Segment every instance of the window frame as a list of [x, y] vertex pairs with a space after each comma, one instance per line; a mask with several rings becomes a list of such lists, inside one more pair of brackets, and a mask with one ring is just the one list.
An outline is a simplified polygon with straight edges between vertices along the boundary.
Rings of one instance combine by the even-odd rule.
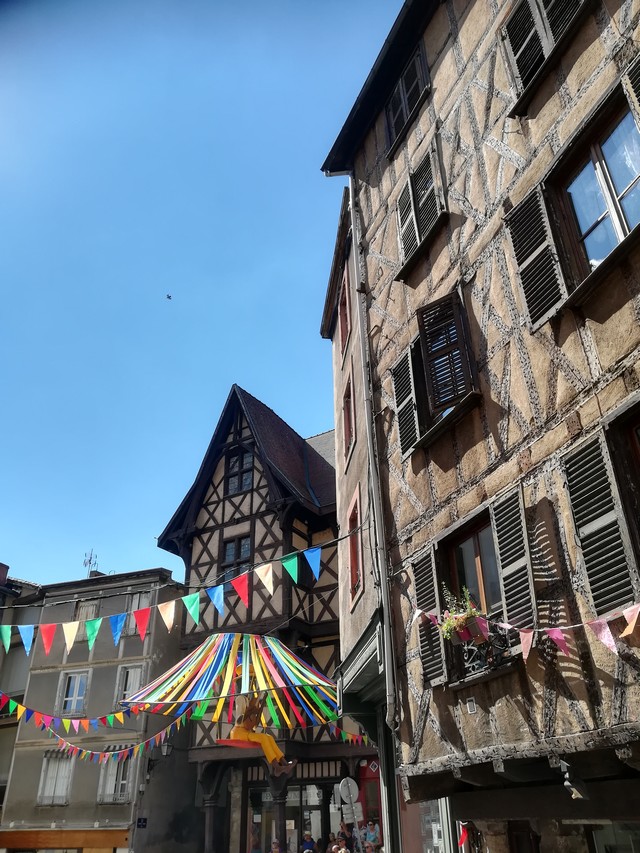
[[[225, 458], [224, 491], [224, 497], [232, 497], [250, 492], [253, 488], [253, 483], [254, 461], [255, 457], [253, 448], [248, 448], [244, 446], [237, 446], [226, 451]], [[233, 458], [240, 458], [239, 470], [230, 472], [230, 463]], [[229, 481], [237, 476], [239, 488], [235, 490], [230, 490]], [[251, 481], [248, 487], [244, 487], [244, 479], [246, 474], [249, 474]], [[250, 456], [250, 463], [245, 464], [245, 457]]]
[[[36, 801], [38, 806], [65, 806], [69, 804], [75, 765], [75, 757], [67, 755], [58, 750], [50, 750], [45, 753], [42, 765]], [[63, 780], [65, 788], [64, 793], [55, 794], [60, 770], [63, 766], [62, 762], [68, 762], [68, 772]], [[53, 780], [49, 780], [50, 768], [56, 766], [56, 772]], [[44, 794], [48, 787], [52, 788], [54, 793]]]
[[[420, 40], [413, 51], [390, 95], [385, 104], [384, 113], [388, 147], [386, 157], [390, 159], [406, 135], [411, 124], [431, 91], [431, 83], [424, 42]], [[409, 106], [406, 88], [406, 78], [413, 66], [418, 72], [420, 90], [413, 106]], [[404, 114], [402, 123], [396, 130], [390, 115], [391, 102], [398, 93]]]
[[349, 286], [349, 280], [348, 259], [344, 266], [342, 280], [338, 297], [338, 323], [340, 346], [340, 352], [343, 359], [345, 355], [351, 332], [351, 302]]
[[135, 611], [147, 608], [153, 606], [153, 594], [151, 589], [131, 591], [128, 595], [127, 602], [127, 615], [121, 636], [136, 636], [138, 633], [138, 629], [134, 615]]
[[[253, 545], [251, 532], [247, 532], [227, 539], [221, 538], [220, 543], [220, 555], [218, 575], [219, 582], [225, 583], [236, 577], [252, 565], [253, 555]], [[225, 561], [226, 547], [229, 543], [234, 543], [235, 551], [235, 556], [233, 561]], [[241, 556], [242, 540], [249, 540], [249, 555], [245, 560]]]
[[[132, 799], [133, 781], [135, 777], [135, 770], [134, 763], [135, 759], [131, 758], [115, 761], [110, 757], [108, 761], [101, 766], [98, 788], [97, 801], [99, 805], [120, 805], [130, 803]], [[111, 753], [136, 746], [133, 744], [125, 744], [111, 747], [106, 751]], [[120, 794], [116, 793], [116, 786], [124, 786]]]
[[342, 400], [343, 449], [345, 466], [352, 454], [356, 439], [356, 412], [353, 403], [353, 387], [352, 370], [348, 373]]
[[[84, 715], [87, 707], [87, 699], [90, 687], [92, 669], [67, 669], [62, 671], [60, 675], [57, 706], [60, 717], [72, 717], [76, 718]], [[75, 693], [69, 697], [67, 691], [70, 679], [85, 675], [85, 689], [81, 697], [81, 705], [65, 710], [64, 705], [68, 698], [77, 699]]]
[[358, 484], [347, 509], [347, 539], [349, 559], [349, 578], [350, 604], [352, 608], [364, 592], [364, 576], [362, 558], [362, 540], [361, 517], [360, 488]]
[[[115, 702], [115, 706], [118, 707], [119, 702], [125, 699], [130, 695], [136, 692], [143, 686], [144, 672], [144, 664], [123, 664], [118, 668], [116, 685]], [[138, 684], [130, 689], [126, 689], [126, 685], [128, 674], [134, 671], [139, 672]]]
[[[445, 296], [419, 308], [417, 314], [419, 333], [391, 370], [401, 456], [404, 461], [418, 448], [428, 446], [480, 402], [481, 398], [463, 302], [458, 291], [454, 290]], [[438, 351], [429, 335], [437, 327], [424, 320], [426, 316], [437, 319], [448, 311], [456, 330], [458, 346], [449, 351], [459, 351], [459, 359], [452, 362], [462, 371], [463, 385], [452, 403], [445, 408], [439, 401], [439, 393], [444, 390], [446, 383], [438, 386], [438, 394], [434, 393], [433, 373], [437, 373], [440, 383], [445, 379], [441, 363], [444, 353]], [[434, 365], [429, 377], [426, 370], [429, 365]]]
[[74, 619], [79, 622], [77, 634], [76, 633], [75, 642], [88, 640], [85, 623], [98, 617], [99, 609], [99, 601], [88, 599], [90, 600], [80, 600], [76, 601]]

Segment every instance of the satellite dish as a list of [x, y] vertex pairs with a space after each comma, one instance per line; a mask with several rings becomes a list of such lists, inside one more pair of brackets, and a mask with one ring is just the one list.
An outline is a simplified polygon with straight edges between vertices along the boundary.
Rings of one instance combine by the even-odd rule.
[[339, 788], [342, 799], [347, 803], [351, 804], [354, 803], [358, 796], [359, 790], [357, 783], [352, 777], [346, 777], [339, 783]]

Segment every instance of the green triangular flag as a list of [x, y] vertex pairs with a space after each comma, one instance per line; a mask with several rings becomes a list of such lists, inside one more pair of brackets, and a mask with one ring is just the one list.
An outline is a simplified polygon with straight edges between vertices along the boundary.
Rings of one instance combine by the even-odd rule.
[[182, 600], [186, 608], [196, 625], [199, 625], [199, 591], [190, 595], [182, 597]]
[[110, 727], [113, 727], [114, 719], [114, 714], [110, 714], [108, 715], [107, 716], [107, 720]]
[[10, 652], [9, 651], [11, 639], [11, 625], [0, 625], [0, 637], [4, 646], [6, 653]]
[[65, 730], [66, 733], [69, 733], [70, 727], [70, 721], [67, 717], [62, 719], [63, 726]]
[[292, 578], [293, 582], [297, 584], [298, 580], [298, 557], [297, 553], [294, 553], [281, 558], [281, 561], [283, 566]]
[[87, 637], [89, 651], [93, 648], [102, 620], [102, 617], [90, 620], [85, 622], [85, 626]]
[[13, 701], [15, 700], [10, 699], [9, 702], [9, 714], [12, 715], [15, 711], [17, 707], [17, 702]]

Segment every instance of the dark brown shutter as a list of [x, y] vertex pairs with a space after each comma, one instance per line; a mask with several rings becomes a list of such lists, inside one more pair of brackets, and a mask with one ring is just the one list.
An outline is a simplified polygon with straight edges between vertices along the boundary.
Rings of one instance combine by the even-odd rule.
[[521, 281], [523, 293], [531, 323], [535, 324], [544, 319], [558, 307], [568, 296], [556, 254], [541, 188], [537, 188], [510, 212], [506, 220], [507, 227], [510, 233]]
[[527, 0], [522, 0], [508, 20], [504, 29], [507, 41], [510, 48], [521, 89], [526, 88], [544, 63], [545, 55], [542, 42]]
[[520, 628], [534, 628], [536, 611], [534, 590], [522, 493], [519, 488], [508, 494], [505, 498], [495, 502], [490, 509], [496, 546], [506, 622]]
[[[438, 627], [434, 626], [430, 620], [420, 620], [420, 650], [425, 683], [433, 685], [445, 681], [446, 673], [442, 635]], [[417, 608], [427, 613], [431, 613], [439, 617], [440, 613], [435, 566], [433, 551], [429, 550], [426, 555], [420, 558], [413, 566]]]
[[424, 367], [429, 404], [432, 416], [453, 406], [472, 390], [472, 384], [459, 299], [456, 292], [421, 309], [417, 313], [421, 336]]
[[554, 43], [558, 42], [567, 30], [578, 12], [585, 6], [587, 0], [543, 0], [543, 6], [545, 11], [550, 32]]
[[572, 511], [576, 530], [590, 585], [595, 611], [599, 615], [633, 602], [635, 597], [629, 568], [633, 561], [631, 550], [624, 524], [624, 518], [603, 436], [601, 435], [581, 447], [578, 451], [565, 459], [565, 468]]
[[406, 454], [416, 443], [418, 439], [418, 424], [415, 388], [413, 377], [411, 352], [409, 348], [400, 361], [392, 370], [400, 446], [402, 455]]

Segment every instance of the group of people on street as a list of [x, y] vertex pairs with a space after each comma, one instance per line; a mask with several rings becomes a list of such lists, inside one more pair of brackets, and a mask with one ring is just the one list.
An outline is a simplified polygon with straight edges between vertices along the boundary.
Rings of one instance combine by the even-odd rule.
[[[371, 818], [363, 828], [350, 827], [342, 821], [338, 834], [330, 832], [326, 845], [319, 840], [315, 842], [310, 831], [305, 831], [302, 842], [299, 849], [299, 853], [340, 853], [344, 851], [350, 853], [382, 853], [380, 825]], [[358, 848], [358, 838], [361, 844]]]

